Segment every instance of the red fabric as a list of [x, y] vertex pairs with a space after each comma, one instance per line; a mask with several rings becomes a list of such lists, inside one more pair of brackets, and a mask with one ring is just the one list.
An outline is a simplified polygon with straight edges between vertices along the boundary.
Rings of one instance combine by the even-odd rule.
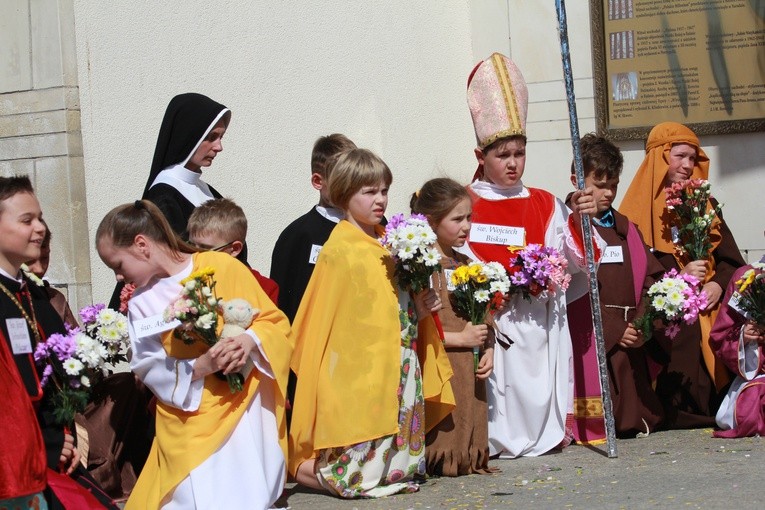
[[48, 485], [58, 499], [66, 510], [104, 510], [105, 507], [86, 489], [73, 480], [70, 476], [47, 469]]
[[275, 281], [262, 275], [256, 270], [251, 268], [251, 272], [255, 277], [262, 288], [266, 293], [272, 301], [272, 302], [278, 306], [278, 294], [279, 290], [278, 285]]
[[[555, 209], [555, 196], [543, 190], [528, 187], [531, 196], [524, 198], [517, 198], [506, 200], [486, 200], [477, 195], [473, 190], [467, 187], [473, 203], [472, 222], [508, 226], [516, 226], [525, 228], [526, 245], [533, 244], [545, 245], [545, 235]], [[495, 261], [500, 263], [509, 270], [512, 255], [507, 246], [467, 241], [474, 254], [482, 261]]]
[[[581, 229], [576, 228], [573, 218], [573, 213], [569, 215], [568, 222], [568, 226], [577, 247], [584, 256], [585, 253], [583, 238]], [[600, 260], [601, 254], [598, 244], [594, 240], [593, 236], [593, 251], [594, 259], [596, 262]], [[595, 230], [593, 226], [591, 230], [594, 233]]]
[[751, 437], [758, 435], [762, 436], [765, 435], [765, 381], [760, 380], [756, 380], [748, 383], [738, 396], [735, 403], [735, 419], [736, 427], [729, 430], [714, 431], [713, 436], [720, 438], [728, 438]]
[[46, 463], [45, 448], [33, 406], [19, 375], [16, 366], [4, 335], [0, 331], [0, 387], [3, 393], [0, 417], [0, 499], [8, 499], [42, 491], [46, 485]]

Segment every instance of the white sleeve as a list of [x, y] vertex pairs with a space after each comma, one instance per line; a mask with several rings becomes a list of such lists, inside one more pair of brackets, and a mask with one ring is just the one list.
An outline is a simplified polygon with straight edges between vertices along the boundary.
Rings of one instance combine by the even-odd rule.
[[162, 344], [160, 334], [150, 334], [140, 338], [136, 337], [132, 321], [128, 321], [131, 341], [132, 353], [130, 364], [132, 370], [152, 391], [157, 398], [163, 403], [180, 409], [184, 411], [196, 411], [199, 407], [203, 393], [204, 377], [192, 382], [192, 375], [195, 359], [182, 360], [168, 356]]
[[261, 341], [253, 331], [248, 329], [246, 332], [253, 340], [257, 348], [250, 353], [250, 359], [256, 368], [262, 373], [272, 379], [275, 379], [272, 368], [263, 348]]
[[755, 379], [758, 374], [760, 363], [760, 346], [755, 342], [745, 342], [743, 338], [743, 325], [739, 335], [738, 364], [739, 372], [741, 377], [748, 381]]

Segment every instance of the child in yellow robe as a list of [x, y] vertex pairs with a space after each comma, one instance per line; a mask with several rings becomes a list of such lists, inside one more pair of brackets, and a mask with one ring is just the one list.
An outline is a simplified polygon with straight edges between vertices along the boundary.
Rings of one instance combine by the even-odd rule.
[[382, 233], [380, 223], [386, 208], [392, 175], [386, 164], [367, 149], [352, 149], [339, 157], [329, 180], [330, 198], [333, 205], [345, 211], [345, 220], [340, 221], [321, 250], [315, 269], [297, 312], [293, 330], [295, 345], [291, 366], [298, 379], [291, 424], [289, 469], [301, 484], [345, 498], [376, 497], [418, 490], [414, 478], [425, 473], [424, 449], [426, 427], [434, 425], [452, 409], [454, 400], [448, 380], [451, 376], [451, 369], [431, 317], [431, 311], [440, 307], [435, 292], [425, 291], [412, 298], [393, 281], [393, 260], [377, 239]]
[[[128, 317], [132, 351], [131, 368], [157, 397], [156, 436], [144, 468], [127, 503], [126, 509], [225, 508], [270, 508], [280, 496], [285, 480], [286, 425], [284, 419], [284, 405], [290, 352], [288, 320], [263, 291], [248, 268], [228, 254], [216, 252], [194, 253], [194, 249], [176, 237], [160, 210], [148, 200], [120, 206], [109, 212], [98, 227], [96, 241], [100, 257], [119, 279], [132, 283], [137, 287], [128, 304]], [[245, 298], [259, 313], [244, 333], [221, 341], [209, 348], [202, 342], [187, 344], [173, 335], [173, 323], [164, 322], [163, 313], [179, 296], [183, 279], [203, 268], [214, 268], [215, 292], [219, 299]], [[231, 392], [225, 378], [216, 377], [217, 370], [226, 374], [238, 372], [249, 359], [254, 367], [244, 381], [242, 391]]]

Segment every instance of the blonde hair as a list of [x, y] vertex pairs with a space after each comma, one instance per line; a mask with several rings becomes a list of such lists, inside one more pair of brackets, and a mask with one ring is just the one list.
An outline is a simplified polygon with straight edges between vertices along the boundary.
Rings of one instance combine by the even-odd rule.
[[115, 247], [122, 248], [133, 245], [136, 236], [140, 234], [154, 241], [166, 245], [173, 253], [195, 253], [197, 249], [182, 239], [175, 233], [159, 208], [149, 200], [136, 200], [135, 202], [118, 206], [113, 209], [101, 220], [96, 233], [96, 245], [107, 237]]
[[205, 202], [194, 209], [188, 220], [187, 229], [190, 238], [200, 235], [211, 234], [219, 236], [227, 242], [240, 241], [244, 242], [247, 234], [248, 225], [246, 216], [242, 208], [233, 201], [227, 198], [217, 198]]
[[372, 152], [366, 149], [353, 149], [343, 153], [338, 157], [329, 179], [329, 197], [332, 204], [336, 207], [345, 210], [352, 196], [365, 186], [374, 186], [382, 182], [388, 187], [392, 182], [392, 174], [385, 162]]

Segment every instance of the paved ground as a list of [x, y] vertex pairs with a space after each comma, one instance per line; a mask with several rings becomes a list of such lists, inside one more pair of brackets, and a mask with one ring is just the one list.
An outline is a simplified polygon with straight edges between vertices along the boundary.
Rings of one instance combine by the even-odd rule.
[[432, 478], [423, 485], [418, 493], [371, 500], [344, 501], [292, 485], [288, 486], [287, 501], [293, 510], [468, 509], [587, 509], [702, 508], [719, 509], [730, 508], [753, 509], [765, 507], [765, 438], [751, 438], [728, 440], [711, 438], [711, 429], [659, 432], [644, 438], [618, 441], [618, 458], [608, 459], [603, 451], [575, 445], [559, 453], [536, 457], [492, 462], [503, 471], [499, 474], [450, 478]]

